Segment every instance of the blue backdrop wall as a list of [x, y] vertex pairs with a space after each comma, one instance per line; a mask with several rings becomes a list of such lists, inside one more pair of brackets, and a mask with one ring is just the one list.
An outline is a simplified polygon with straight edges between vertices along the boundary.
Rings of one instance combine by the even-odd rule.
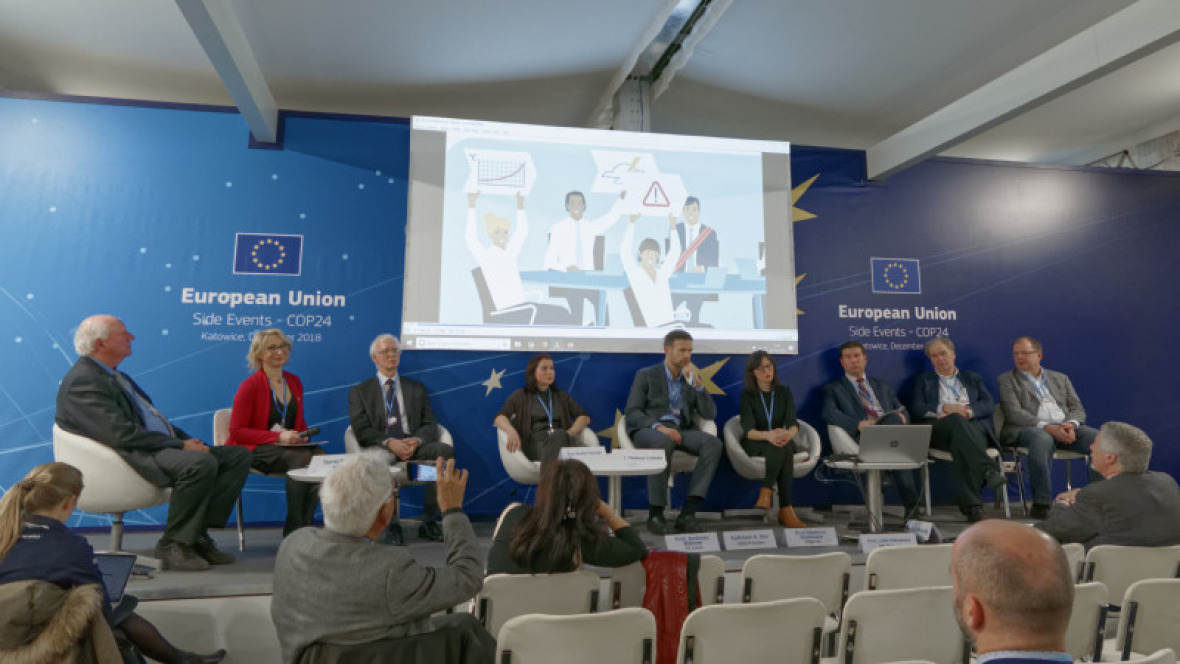
[[[122, 368], [146, 388], [165, 413], [191, 433], [211, 441], [212, 412], [228, 406], [239, 382], [248, 375], [244, 357], [252, 329], [283, 327], [296, 341], [289, 368], [304, 379], [307, 420], [322, 427], [330, 451], [341, 452], [349, 386], [370, 376], [369, 340], [400, 325], [409, 126], [401, 120], [285, 114], [282, 150], [249, 149], [241, 118], [226, 111], [5, 98], [0, 103], [0, 488], [6, 488], [34, 465], [52, 459], [51, 433], [57, 384], [74, 360], [73, 329], [93, 312], [118, 314], [138, 337]], [[1070, 373], [1094, 424], [1117, 418], [1143, 427], [1157, 442], [1153, 468], [1180, 471], [1171, 406], [1154, 398], [1157, 372], [1174, 373], [1166, 342], [1180, 321], [1172, 301], [1180, 288], [1174, 257], [1180, 242], [1180, 176], [931, 159], [881, 184], [863, 185], [863, 153], [798, 147], [793, 155], [801, 353], [779, 359], [780, 377], [794, 390], [802, 419], [820, 426], [820, 385], [840, 375], [836, 345], [855, 337], [869, 345], [869, 372], [893, 382], [905, 401], [913, 375], [927, 368], [920, 346], [930, 337], [946, 333], [957, 343], [960, 366], [982, 373], [990, 382], [1010, 365], [1011, 339], [1029, 333], [1046, 343], [1044, 365]], [[437, 416], [455, 433], [459, 462], [471, 471], [466, 507], [475, 515], [495, 515], [507, 502], [528, 497], [502, 471], [490, 422], [507, 394], [520, 385], [527, 354], [406, 352], [401, 370], [428, 384]], [[661, 359], [657, 348], [649, 355], [569, 354], [557, 356], [558, 380], [589, 410], [606, 446], [635, 369]], [[736, 414], [744, 357], [711, 355], [698, 343], [698, 358], [724, 419]], [[234, 273], [237, 234], [281, 235], [287, 253], [277, 274]], [[285, 511], [281, 482], [251, 477], [246, 500], [248, 522], [278, 522]], [[850, 482], [799, 479], [795, 502], [804, 506], [859, 501]], [[705, 504], [709, 508], [746, 506], [757, 489], [724, 466]], [[872, 257], [913, 260], [906, 292], [873, 293]], [[627, 480], [624, 497], [629, 508], [647, 505], [642, 480]], [[165, 513], [159, 508], [129, 515], [129, 524], [159, 524]], [[261, 293], [265, 305], [234, 301], [232, 293]], [[950, 499], [949, 483], [936, 473], [935, 499]], [[409, 489], [403, 503], [407, 514], [416, 512], [421, 494]], [[101, 525], [106, 517], [77, 514], [71, 525]]]

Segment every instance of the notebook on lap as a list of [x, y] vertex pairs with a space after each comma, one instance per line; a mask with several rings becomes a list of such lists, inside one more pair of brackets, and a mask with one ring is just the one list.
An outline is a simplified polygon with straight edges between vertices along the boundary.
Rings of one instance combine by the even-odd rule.
[[860, 432], [858, 461], [862, 463], [911, 463], [917, 465], [925, 463], [929, 449], [932, 425], [873, 425], [862, 428]]

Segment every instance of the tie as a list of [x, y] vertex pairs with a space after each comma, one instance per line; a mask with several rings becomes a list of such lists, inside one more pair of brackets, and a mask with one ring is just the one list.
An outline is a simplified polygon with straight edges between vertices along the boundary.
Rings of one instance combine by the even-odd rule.
[[876, 407], [863, 377], [856, 379], [858, 396], [865, 411], [868, 418], [875, 420], [881, 416], [881, 411]]
[[[385, 385], [385, 400], [387, 420], [385, 429], [387, 434], [391, 437], [401, 439], [406, 437], [405, 431], [402, 425], [399, 408], [397, 406], [395, 390], [395, 381], [391, 378], [386, 380]], [[397, 418], [392, 424], [388, 423], [390, 418]]]
[[122, 389], [136, 407], [140, 414], [145, 428], [160, 433], [170, 436], [175, 436], [174, 431], [167, 419], [149, 402], [136, 391], [127, 378], [120, 371], [114, 371], [114, 376]]

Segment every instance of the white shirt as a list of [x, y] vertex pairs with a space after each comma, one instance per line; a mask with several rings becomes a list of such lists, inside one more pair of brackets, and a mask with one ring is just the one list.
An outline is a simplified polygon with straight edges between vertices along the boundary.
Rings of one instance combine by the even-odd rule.
[[624, 269], [639, 307], [642, 312], [647, 327], [655, 327], [676, 321], [669, 284], [669, 280], [674, 271], [676, 261], [673, 257], [678, 257], [681, 251], [678, 234], [671, 234], [671, 246], [653, 281], [639, 264], [633, 245], [634, 225], [629, 223], [623, 237], [620, 249]]
[[1042, 368], [1040, 377], [1035, 377], [1027, 372], [1021, 372], [1025, 379], [1029, 381], [1034, 392], [1038, 397], [1040, 401], [1037, 414], [1038, 420], [1037, 427], [1042, 428], [1050, 424], [1060, 424], [1064, 422], [1066, 417], [1064, 412], [1049, 389], [1047, 382], [1047, 375]]
[[517, 260], [528, 233], [527, 214], [522, 210], [517, 210], [515, 227], [504, 249], [492, 244], [483, 247], [477, 237], [475, 209], [468, 207], [465, 239], [469, 250], [481, 269], [497, 311], [522, 303], [527, 300], [520, 275]]
[[568, 217], [554, 224], [550, 232], [549, 243], [544, 260], [545, 269], [565, 271], [571, 264], [582, 270], [594, 270], [593, 248], [595, 237], [604, 233], [619, 219], [622, 199], [618, 199], [608, 212], [597, 220], [591, 221], [586, 219], [576, 220]]
[[939, 404], [938, 413], [944, 412], [943, 406], [950, 404], [954, 404], [970, 406], [970, 397], [964, 383], [960, 380], [957, 369], [952, 376], [948, 377], [935, 373], [939, 383]]

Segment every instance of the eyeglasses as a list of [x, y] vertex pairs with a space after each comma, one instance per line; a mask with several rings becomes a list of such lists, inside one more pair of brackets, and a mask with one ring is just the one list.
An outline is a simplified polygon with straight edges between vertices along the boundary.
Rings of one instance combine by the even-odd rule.
[[1013, 356], [1028, 356], [1037, 354], [1037, 351], [1013, 351]]
[[390, 356], [395, 356], [400, 354], [400, 349], [387, 349], [377, 351], [373, 354], [381, 356], [387, 355]]
[[272, 345], [264, 347], [264, 351], [268, 353], [276, 353], [287, 352], [291, 346], [286, 345]]

